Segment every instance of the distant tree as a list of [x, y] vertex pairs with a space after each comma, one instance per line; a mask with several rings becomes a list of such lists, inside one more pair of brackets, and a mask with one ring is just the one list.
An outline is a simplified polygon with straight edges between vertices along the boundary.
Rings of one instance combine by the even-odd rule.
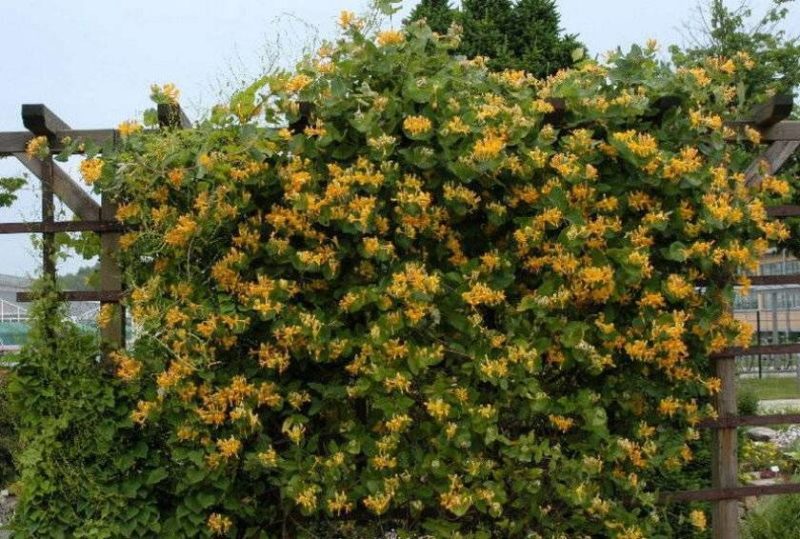
[[750, 70], [745, 81], [745, 94], [748, 101], [759, 101], [776, 92], [795, 92], [800, 84], [800, 41], [797, 35], [791, 35], [782, 27], [790, 11], [789, 6], [794, 0], [772, 0], [771, 5], [761, 17], [755, 17], [749, 0], [744, 0], [735, 8], [729, 8], [723, 0], [706, 0], [696, 8], [696, 16], [685, 24], [687, 45], [683, 47], [672, 46], [671, 50], [674, 63], [679, 66], [695, 64], [710, 56], [730, 57], [741, 51], [749, 54], [755, 63], [754, 68]]
[[573, 64], [575, 51], [584, 48], [575, 35], [562, 33], [561, 18], [554, 0], [520, 0], [513, 11], [512, 25], [509, 35], [514, 67], [527, 70], [538, 77], [546, 76]]
[[490, 58], [490, 66], [495, 69], [505, 69], [515, 63], [510, 43], [513, 26], [513, 6], [510, 0], [463, 0], [460, 16], [460, 21], [463, 27], [463, 35], [460, 52], [470, 58], [477, 56], [485, 56]]
[[460, 9], [453, 8], [448, 0], [422, 0], [412, 12], [406, 22], [414, 21], [425, 18], [434, 31], [444, 33], [454, 21], [463, 27], [462, 45], [457, 52], [468, 57], [483, 56], [490, 58], [490, 66], [494, 69], [524, 69], [539, 77], [543, 77], [574, 64], [573, 53], [582, 46], [575, 35], [564, 34], [560, 26], [560, 17], [555, 0], [462, 0]]
[[457, 12], [450, 6], [450, 0], [422, 0], [414, 9], [408, 18], [405, 22], [414, 21], [425, 19], [432, 30], [442, 34], [446, 33], [453, 22]]

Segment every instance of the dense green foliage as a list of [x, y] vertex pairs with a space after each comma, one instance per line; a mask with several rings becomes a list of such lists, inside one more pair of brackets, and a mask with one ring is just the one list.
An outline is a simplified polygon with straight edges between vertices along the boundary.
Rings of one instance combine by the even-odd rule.
[[757, 508], [748, 514], [744, 524], [743, 539], [800, 539], [800, 494], [791, 496], [778, 496], [762, 500]]
[[793, 0], [771, 0], [771, 6], [760, 16], [755, 18], [749, 2], [737, 2], [737, 8], [731, 9], [724, 0], [710, 0], [698, 12], [699, 19], [687, 22], [689, 44], [684, 48], [672, 47], [673, 61], [679, 66], [693, 66], [709, 57], [730, 57], [739, 52], [745, 52], [759, 61], [740, 81], [742, 97], [751, 102], [759, 102], [776, 93], [795, 93], [800, 85], [800, 34], [791, 32], [785, 27]]
[[0, 366], [0, 488], [4, 487], [14, 480], [16, 476], [14, 460], [14, 456], [16, 452], [17, 440], [17, 429], [15, 419], [11, 409], [7, 389], [9, 373]]
[[15, 537], [82, 538], [155, 537], [160, 529], [158, 505], [161, 501], [153, 486], [165, 474], [151, 470], [159, 462], [157, 441], [150, 444], [135, 430], [129, 416], [130, 388], [118, 381], [107, 366], [99, 362], [96, 338], [67, 321], [63, 306], [58, 305], [51, 286], [40, 283], [37, 287], [44, 295], [31, 309], [33, 323], [27, 344], [21, 352], [9, 386], [16, 421], [19, 429], [20, 502], [14, 524]]
[[[709, 400], [721, 383], [709, 375], [709, 354], [751, 339], [745, 327], [730, 316], [734, 275], [750, 267], [787, 230], [767, 218], [765, 204], [784, 200], [789, 184], [773, 177], [756, 190], [743, 185], [749, 154], [729, 142], [722, 118], [737, 111], [736, 83], [750, 69], [747, 55], [709, 59], [699, 68], [673, 70], [657, 61], [654, 46], [612, 56], [606, 66], [589, 60], [543, 81], [517, 70], [491, 71], [481, 59], [465, 60], [452, 54], [462, 41], [457, 33], [438, 36], [422, 23], [369, 35], [353, 13], [341, 14], [342, 37], [287, 72], [273, 73], [216, 107], [194, 130], [142, 130], [127, 124], [116, 148], [89, 148], [80, 169], [86, 181], [119, 202], [118, 219], [135, 227], [120, 238], [137, 337], [134, 347], [98, 363], [95, 342], [62, 320], [49, 295], [37, 307], [33, 339], [23, 352], [12, 390], [22, 414], [22, 503], [16, 525], [21, 537], [203, 537], [355, 537], [395, 528], [404, 536], [499, 538], [609, 537], [619, 539], [702, 536], [707, 521], [699, 507], [660, 507], [657, 490], [699, 486], [707, 455], [696, 424], [712, 413]], [[552, 97], [564, 99], [569, 110], [562, 126], [549, 124]], [[680, 106], [657, 119], [652, 113], [654, 101], [678, 95]], [[158, 101], [177, 99], [173, 87], [153, 91]]]
[[560, 24], [560, 19], [555, 0], [464, 0], [459, 8], [451, 7], [451, 3], [445, 0], [422, 0], [411, 13], [409, 21], [425, 19], [433, 30], [444, 34], [453, 22], [463, 26], [461, 42], [456, 52], [470, 58], [480, 56], [489, 58], [489, 65], [494, 69], [523, 69], [541, 78], [574, 64], [574, 59], [582, 49], [582, 45], [574, 35], [564, 34]]
[[412, 11], [406, 22], [407, 23], [424, 19], [432, 30], [441, 34], [446, 34], [455, 19], [455, 10], [453, 9], [451, 0], [421, 0]]

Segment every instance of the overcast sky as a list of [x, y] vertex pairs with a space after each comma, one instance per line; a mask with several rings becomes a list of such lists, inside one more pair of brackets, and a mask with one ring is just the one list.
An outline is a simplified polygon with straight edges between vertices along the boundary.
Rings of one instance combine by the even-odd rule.
[[[259, 72], [280, 50], [282, 63], [289, 65], [316, 36], [329, 37], [336, 35], [335, 19], [341, 10], [364, 11], [368, 0], [72, 0], [63, 3], [50, 0], [0, 0], [0, 50], [5, 51], [0, 67], [0, 131], [22, 130], [19, 107], [23, 103], [44, 103], [75, 128], [113, 127], [123, 120], [137, 117], [147, 107], [150, 83], [176, 82], [182, 92], [181, 102], [194, 118], [229, 87]], [[698, 0], [558, 0], [565, 29], [578, 35], [593, 55], [655, 37], [664, 45], [684, 42], [683, 22], [691, 18]], [[0, 236], [0, 273], [23, 275], [34, 272], [39, 263], [27, 236]], [[0, 210], [0, 221], [39, 220], [37, 195], [32, 188], [13, 208]], [[10, 159], [0, 160], [0, 175], [17, 175], [23, 170]], [[416, 2], [407, 0], [403, 12], [387, 23], [396, 25]], [[800, 8], [794, 8], [790, 27], [800, 28]], [[61, 272], [73, 271], [80, 262], [72, 261], [58, 265]], [[763, 10], [769, 0], [753, 0], [757, 13]]]

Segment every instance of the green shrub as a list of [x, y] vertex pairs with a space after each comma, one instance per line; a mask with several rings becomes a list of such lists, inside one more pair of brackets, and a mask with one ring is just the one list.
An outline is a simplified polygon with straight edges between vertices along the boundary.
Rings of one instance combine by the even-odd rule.
[[16, 476], [16, 472], [14, 460], [14, 456], [17, 450], [17, 428], [13, 413], [11, 409], [7, 390], [8, 382], [9, 372], [0, 367], [0, 488], [6, 486], [14, 480]]
[[[709, 59], [701, 69], [673, 71], [658, 61], [655, 44], [612, 56], [606, 66], [590, 60], [543, 82], [517, 71], [490, 72], [482, 59], [460, 60], [450, 55], [460, 36], [436, 36], [424, 25], [366, 35], [361, 20], [347, 13], [341, 17], [344, 35], [290, 72], [274, 73], [239, 93], [192, 129], [137, 130], [127, 123], [117, 148], [89, 148], [80, 169], [86, 181], [119, 203], [118, 218], [133, 227], [121, 240], [132, 317], [140, 335], [133, 348], [113, 356], [117, 382], [98, 372], [85, 339], [77, 342], [68, 324], [56, 325], [58, 346], [45, 334], [20, 357], [20, 399], [26, 399], [20, 529], [73, 535], [116, 536], [207, 537], [317, 537], [321, 528], [355, 529], [361, 522], [414, 537], [609, 537], [631, 539], [700, 533], [706, 520], [699, 508], [663, 509], [656, 500], [660, 480], [681, 489], [680, 470], [699, 457], [697, 423], [711, 415], [710, 398], [720, 387], [709, 371], [708, 355], [751, 338], [729, 312], [735, 274], [753, 265], [784, 228], [767, 220], [764, 203], [779, 199], [788, 184], [771, 177], [756, 191], [743, 184], [750, 153], [739, 152], [721, 118], [736, 109], [736, 72], [748, 69], [749, 58]], [[563, 125], [554, 128], [550, 98], [561, 98], [568, 108]], [[153, 88], [157, 102], [175, 101], [174, 87]], [[661, 114], [655, 104], [677, 95], [678, 109]], [[76, 473], [68, 483], [55, 460], [59, 455]], [[64, 489], [86, 483], [82, 493]]]
[[759, 398], [757, 393], [750, 389], [741, 389], [737, 395], [737, 407], [739, 415], [757, 415], [758, 411]]
[[744, 522], [743, 531], [743, 539], [800, 539], [800, 494], [790, 496], [778, 496], [771, 498], [762, 498], [756, 508], [748, 514]]

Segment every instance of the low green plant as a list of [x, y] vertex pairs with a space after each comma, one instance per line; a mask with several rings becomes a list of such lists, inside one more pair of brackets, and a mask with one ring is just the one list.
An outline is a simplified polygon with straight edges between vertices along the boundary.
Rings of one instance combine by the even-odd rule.
[[743, 530], [743, 539], [800, 539], [800, 495], [769, 498], [761, 502], [757, 508], [748, 514], [745, 520]]
[[759, 398], [757, 393], [751, 389], [745, 388], [738, 393], [737, 398], [737, 407], [739, 415], [756, 415], [758, 411]]
[[8, 384], [7, 379], [8, 373], [4, 372], [0, 366], [0, 489], [14, 480], [16, 476], [16, 472], [13, 457], [15, 453], [17, 445], [17, 432], [13, 414], [12, 414], [8, 400], [7, 387]]

